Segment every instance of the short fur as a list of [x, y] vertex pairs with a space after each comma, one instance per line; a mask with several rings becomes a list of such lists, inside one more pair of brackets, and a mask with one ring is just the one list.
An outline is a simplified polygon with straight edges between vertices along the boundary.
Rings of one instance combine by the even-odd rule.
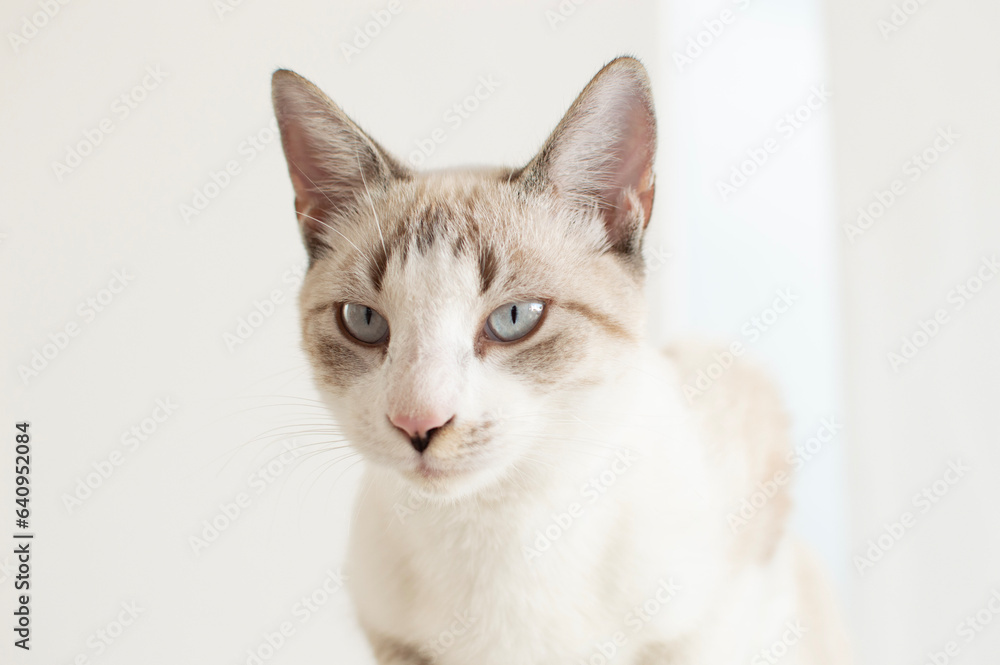
[[[380, 665], [543, 665], [612, 662], [634, 665], [752, 663], [797, 620], [803, 627], [781, 662], [815, 665], [847, 663], [839, 626], [819, 574], [785, 530], [790, 503], [783, 486], [746, 527], [734, 533], [726, 516], [761, 482], [786, 469], [787, 421], [775, 391], [759, 371], [739, 361], [690, 405], [680, 387], [713, 359], [714, 348], [684, 343], [660, 353], [644, 339], [642, 239], [654, 200], [655, 115], [646, 71], [634, 58], [620, 58], [607, 65], [587, 86], [537, 156], [521, 169], [469, 169], [416, 173], [397, 162], [312, 84], [286, 70], [274, 74], [274, 105], [296, 195], [296, 208], [311, 262], [301, 293], [303, 340], [321, 393], [344, 433], [368, 461], [350, 546], [351, 588], [357, 611]], [[504, 344], [485, 333], [485, 320], [497, 307], [524, 300], [546, 303], [542, 322], [521, 340]], [[362, 345], [339, 322], [337, 312], [345, 302], [366, 305], [389, 321], [388, 339]], [[442, 412], [453, 414], [421, 452], [391, 420], [395, 414]]]

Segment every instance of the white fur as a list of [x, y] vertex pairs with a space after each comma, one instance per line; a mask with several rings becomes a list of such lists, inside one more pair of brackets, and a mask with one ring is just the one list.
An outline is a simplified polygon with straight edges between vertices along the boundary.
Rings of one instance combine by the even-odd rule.
[[[733, 533], [727, 516], [757, 483], [785, 470], [786, 420], [771, 387], [752, 369], [736, 361], [706, 394], [689, 403], [680, 390], [687, 378], [713, 360], [712, 350], [685, 346], [663, 354], [642, 341], [641, 238], [652, 204], [655, 124], [645, 71], [627, 57], [610, 63], [581, 94], [544, 149], [513, 182], [495, 172], [405, 173], [312, 85], [287, 71], [275, 74], [275, 99], [307, 244], [315, 256], [301, 293], [305, 345], [316, 371], [317, 384], [345, 435], [368, 461], [350, 544], [349, 579], [359, 618], [382, 665], [720, 665], [769, 663], [782, 650], [782, 665], [846, 663], [842, 635], [821, 577], [784, 529], [789, 499], [781, 490], [742, 533]], [[522, 299], [546, 301], [546, 317], [533, 338], [507, 345], [484, 342], [483, 323], [493, 309]], [[335, 321], [337, 303], [362, 303], [387, 319], [391, 334], [382, 347], [352, 343]], [[429, 414], [455, 414], [421, 453], [390, 421], [390, 414]], [[483, 247], [499, 258], [491, 287], [479, 263]], [[379, 250], [385, 260], [381, 280], [371, 278]]]
[[[785, 537], [770, 562], [739, 567], [726, 553], [732, 536], [725, 520], [732, 496], [721, 469], [713, 462], [681, 396], [673, 367], [663, 355], [644, 347], [622, 361], [619, 379], [591, 400], [566, 410], [555, 424], [539, 413], [530, 425], [565, 440], [600, 441], [605, 445], [556, 446], [558, 453], [533, 469], [540, 473], [513, 474], [485, 496], [453, 500], [425, 496], [392, 471], [370, 467], [363, 484], [350, 548], [351, 586], [363, 625], [375, 636], [389, 636], [433, 654], [435, 665], [483, 664], [634, 663], [645, 645], [660, 642], [675, 653], [669, 663], [756, 663], [754, 656], [780, 637], [787, 621], [810, 621], [797, 604], [796, 547]], [[565, 516], [575, 502], [583, 510], [540, 556], [526, 556], [525, 547], [536, 547], [537, 533], [556, 523], [552, 514]], [[680, 588], [639, 631], [632, 609], [655, 597], [659, 580], [671, 580]], [[620, 450], [628, 450], [638, 461], [622, 468], [604, 494], [586, 493], [588, 482], [613, 469]], [[601, 660], [601, 645], [608, 654], [617, 631], [626, 636], [612, 661]], [[798, 659], [792, 652], [780, 661], [786, 665], [840, 661]], [[457, 615], [473, 625], [449, 639]], [[836, 631], [836, 626], [813, 626], [806, 634]]]

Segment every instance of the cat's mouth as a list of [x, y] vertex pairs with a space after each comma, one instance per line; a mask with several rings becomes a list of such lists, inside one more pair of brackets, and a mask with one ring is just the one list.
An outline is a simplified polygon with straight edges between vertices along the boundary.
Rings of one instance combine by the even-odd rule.
[[416, 474], [422, 478], [432, 480], [446, 478], [455, 474], [455, 471], [441, 468], [437, 465], [430, 463], [427, 459], [422, 457], [418, 462], [415, 469]]
[[479, 465], [466, 464], [442, 463], [431, 458], [421, 457], [414, 466], [413, 471], [413, 475], [422, 480], [427, 481], [440, 481], [458, 478], [471, 475], [481, 468]]
[[484, 476], [489, 476], [494, 464], [480, 455], [473, 454], [455, 458], [442, 459], [425, 455], [403, 469], [403, 474], [413, 483], [425, 489], [450, 494], [466, 486], [477, 486], [485, 480]]
[[475, 476], [491, 466], [495, 456], [493, 446], [495, 435], [491, 430], [495, 424], [492, 420], [472, 426], [456, 427], [450, 424], [434, 437], [429, 446], [414, 453], [411, 449], [409, 458], [402, 466], [402, 473], [418, 484], [439, 484]]

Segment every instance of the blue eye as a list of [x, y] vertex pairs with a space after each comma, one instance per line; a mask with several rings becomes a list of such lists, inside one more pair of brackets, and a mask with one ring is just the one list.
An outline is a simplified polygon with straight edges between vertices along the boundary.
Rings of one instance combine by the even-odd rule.
[[536, 301], [522, 301], [505, 304], [493, 311], [487, 319], [487, 331], [496, 341], [511, 342], [522, 338], [532, 331], [540, 322], [544, 309], [544, 303]]
[[358, 341], [368, 344], [377, 344], [385, 339], [389, 330], [387, 320], [369, 306], [352, 303], [345, 303], [341, 309], [341, 317], [344, 327], [348, 333]]

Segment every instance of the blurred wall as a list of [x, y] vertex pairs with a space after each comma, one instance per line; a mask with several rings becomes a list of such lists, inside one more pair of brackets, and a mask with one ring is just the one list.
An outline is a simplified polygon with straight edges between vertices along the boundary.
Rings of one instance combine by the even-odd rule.
[[850, 480], [853, 619], [860, 662], [994, 663], [1000, 650], [1000, 601], [989, 599], [1000, 590], [1000, 445], [1000, 277], [1000, 219], [1000, 41], [1000, 4], [986, 0], [950, 0], [946, 2], [831, 0], [826, 3], [834, 104], [839, 243], [842, 267]]
[[838, 93], [829, 80], [822, 4], [817, 0], [729, 0], [719, 3], [671, 0], [661, 14], [660, 69], [669, 103], [660, 113], [666, 129], [661, 139], [661, 183], [666, 179], [669, 195], [658, 212], [670, 228], [674, 264], [657, 311], [662, 329], [672, 335], [694, 335], [741, 345], [745, 357], [761, 364], [777, 381], [791, 416], [796, 509], [792, 527], [820, 553], [839, 588], [847, 581], [844, 431], [845, 416], [842, 404], [840, 286], [832, 168], [831, 109]]

